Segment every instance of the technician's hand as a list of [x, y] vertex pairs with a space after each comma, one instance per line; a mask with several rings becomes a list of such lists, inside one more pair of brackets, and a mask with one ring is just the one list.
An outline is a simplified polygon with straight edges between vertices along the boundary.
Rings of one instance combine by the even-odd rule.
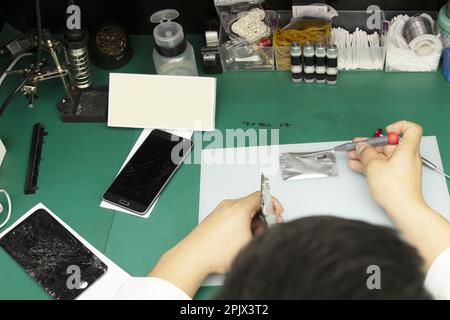
[[392, 124], [386, 128], [388, 132], [394, 132], [404, 137], [398, 146], [389, 146], [375, 149], [362, 142], [358, 144], [356, 152], [349, 153], [349, 165], [353, 170], [365, 173], [373, 197], [381, 205], [394, 221], [407, 240], [418, 249], [424, 261], [424, 266], [427, 270], [440, 254], [450, 246], [450, 223], [446, 218], [426, 205], [422, 192], [422, 163], [420, 153], [420, 144], [422, 136], [422, 128], [417, 124], [405, 121]]
[[[239, 252], [252, 240], [254, 232], [258, 233], [258, 228], [255, 224], [253, 219], [260, 209], [260, 192], [255, 192], [243, 198], [232, 200], [226, 200], [220, 203], [216, 209], [183, 240], [163, 256], [150, 274], [152, 276], [166, 279], [181, 288], [188, 294], [193, 296], [202, 282], [209, 274], [216, 273], [222, 274], [228, 272], [232, 263]], [[278, 218], [278, 222], [282, 221], [281, 215], [284, 209], [277, 199], [273, 198], [273, 205]]]
[[[367, 144], [362, 142], [357, 145], [356, 150], [349, 153], [349, 167], [354, 170], [366, 174], [371, 194], [374, 198], [389, 214], [401, 210], [405, 210], [412, 205], [423, 205], [424, 201], [422, 193], [422, 164], [420, 154], [420, 144], [422, 136], [422, 128], [413, 122], [401, 121], [391, 125], [386, 128], [387, 132], [394, 132], [404, 137], [398, 146], [389, 146], [378, 148], [374, 148]], [[358, 138], [354, 141], [363, 141], [365, 138]]]

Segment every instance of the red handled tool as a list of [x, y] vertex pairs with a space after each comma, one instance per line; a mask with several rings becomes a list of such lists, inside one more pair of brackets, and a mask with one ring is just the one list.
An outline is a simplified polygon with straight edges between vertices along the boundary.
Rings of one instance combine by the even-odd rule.
[[[362, 141], [361, 142], [367, 143], [373, 147], [377, 147], [389, 145], [396, 145], [399, 143], [400, 137], [398, 134], [394, 133], [389, 133], [388, 136], [382, 136]], [[337, 151], [351, 151], [355, 150], [356, 146], [359, 142], [349, 142], [351, 143], [347, 143], [340, 145], [337, 146], [332, 150]]]
[[[382, 136], [362, 141], [361, 142], [367, 143], [373, 147], [377, 147], [389, 145], [397, 145], [400, 140], [400, 136], [395, 133], [389, 133], [389, 136]], [[308, 153], [303, 154], [307, 156], [313, 155], [330, 152], [347, 152], [355, 150], [356, 146], [359, 142], [348, 142], [350, 143], [345, 143], [337, 146], [332, 149], [325, 150], [314, 152]]]

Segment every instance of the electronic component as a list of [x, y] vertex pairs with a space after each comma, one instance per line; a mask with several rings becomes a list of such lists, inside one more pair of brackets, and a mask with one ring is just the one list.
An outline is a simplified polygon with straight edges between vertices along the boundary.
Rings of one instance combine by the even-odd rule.
[[302, 50], [301, 46], [298, 42], [294, 42], [291, 47], [290, 51], [291, 57], [291, 69], [292, 81], [295, 82], [300, 82], [303, 80], [303, 76], [302, 55]]
[[44, 127], [38, 123], [34, 125], [32, 139], [30, 149], [26, 179], [24, 191], [25, 194], [35, 194], [37, 189], [37, 183], [39, 171], [39, 166], [41, 157], [42, 147], [44, 142], [43, 139], [48, 133], [44, 129]]

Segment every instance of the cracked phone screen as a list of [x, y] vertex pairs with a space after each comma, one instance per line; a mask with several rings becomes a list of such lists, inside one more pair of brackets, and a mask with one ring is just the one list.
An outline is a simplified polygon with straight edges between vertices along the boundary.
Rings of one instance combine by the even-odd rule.
[[183, 160], [185, 156], [192, 147], [192, 142], [167, 132], [155, 129], [149, 135], [130, 160], [116, 178], [105, 194], [104, 199], [114, 203], [127, 203], [127, 207], [138, 212], [145, 212], [150, 207]]
[[74, 299], [101, 277], [107, 270], [107, 266], [62, 225], [44, 209], [39, 209], [32, 214], [0, 239], [0, 246], [23, 267], [28, 274], [44, 289], [54, 298], [60, 300], [70, 300]]

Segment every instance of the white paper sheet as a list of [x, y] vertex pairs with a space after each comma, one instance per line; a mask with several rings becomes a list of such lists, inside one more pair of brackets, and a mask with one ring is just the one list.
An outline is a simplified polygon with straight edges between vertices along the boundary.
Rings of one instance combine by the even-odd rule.
[[[71, 233], [96, 256], [104, 263], [107, 265], [108, 269], [106, 273], [80, 295], [77, 298], [77, 300], [109, 300], [114, 299], [116, 294], [120, 288], [131, 276], [94, 247], [63, 221], [55, 214], [41, 203], [31, 209], [20, 218], [16, 222], [3, 232], [0, 235], [0, 239], [4, 236], [38, 209], [45, 209], [50, 214], [65, 228]], [[12, 278], [11, 281], [15, 281]]]
[[127, 74], [111, 73], [109, 83], [108, 126], [117, 127], [152, 128], [203, 131], [213, 131], [215, 127], [216, 87], [216, 79], [212, 77], [197, 77], [133, 74]]
[[[386, 214], [375, 202], [370, 195], [365, 177], [350, 170], [347, 165], [347, 157], [345, 153], [336, 153], [339, 176], [329, 178], [295, 181], [283, 181], [279, 167], [278, 155], [284, 152], [307, 152], [331, 148], [343, 142], [328, 142], [322, 143], [287, 145], [279, 146], [279, 150], [275, 147], [263, 147], [207, 150], [202, 150], [202, 158], [200, 190], [199, 221], [204, 220], [222, 199], [238, 198], [260, 189], [260, 173], [264, 172], [270, 178], [271, 193], [278, 198], [285, 208], [284, 220], [288, 221], [307, 216], [322, 215], [331, 215], [344, 218], [362, 220], [374, 224], [394, 227], [393, 223]], [[447, 185], [444, 177], [428, 168], [423, 168], [423, 191], [425, 199], [430, 206], [450, 220], [450, 205]], [[265, 165], [258, 163], [247, 165], [231, 165], [211, 164], [211, 159], [223, 153], [228, 156], [234, 153], [236, 159], [240, 156], [256, 154], [265, 155], [264, 161]], [[442, 164], [436, 137], [424, 137], [421, 146], [421, 154], [442, 169]], [[222, 277], [211, 277], [203, 285], [221, 285]], [[206, 161], [210, 164], [202, 164]]]
[[[100, 203], [100, 207], [129, 214], [135, 216], [143, 218], [148, 218], [156, 205], [158, 198], [144, 215], [140, 215], [128, 210], [110, 203], [103, 201]], [[128, 162], [136, 152], [146, 139], [148, 136], [154, 129], [144, 129], [134, 145], [122, 166], [119, 171], [119, 172], [116, 176], [119, 174]], [[170, 130], [164, 130], [170, 133], [181, 137], [187, 139], [191, 139], [193, 133], [192, 131]]]

